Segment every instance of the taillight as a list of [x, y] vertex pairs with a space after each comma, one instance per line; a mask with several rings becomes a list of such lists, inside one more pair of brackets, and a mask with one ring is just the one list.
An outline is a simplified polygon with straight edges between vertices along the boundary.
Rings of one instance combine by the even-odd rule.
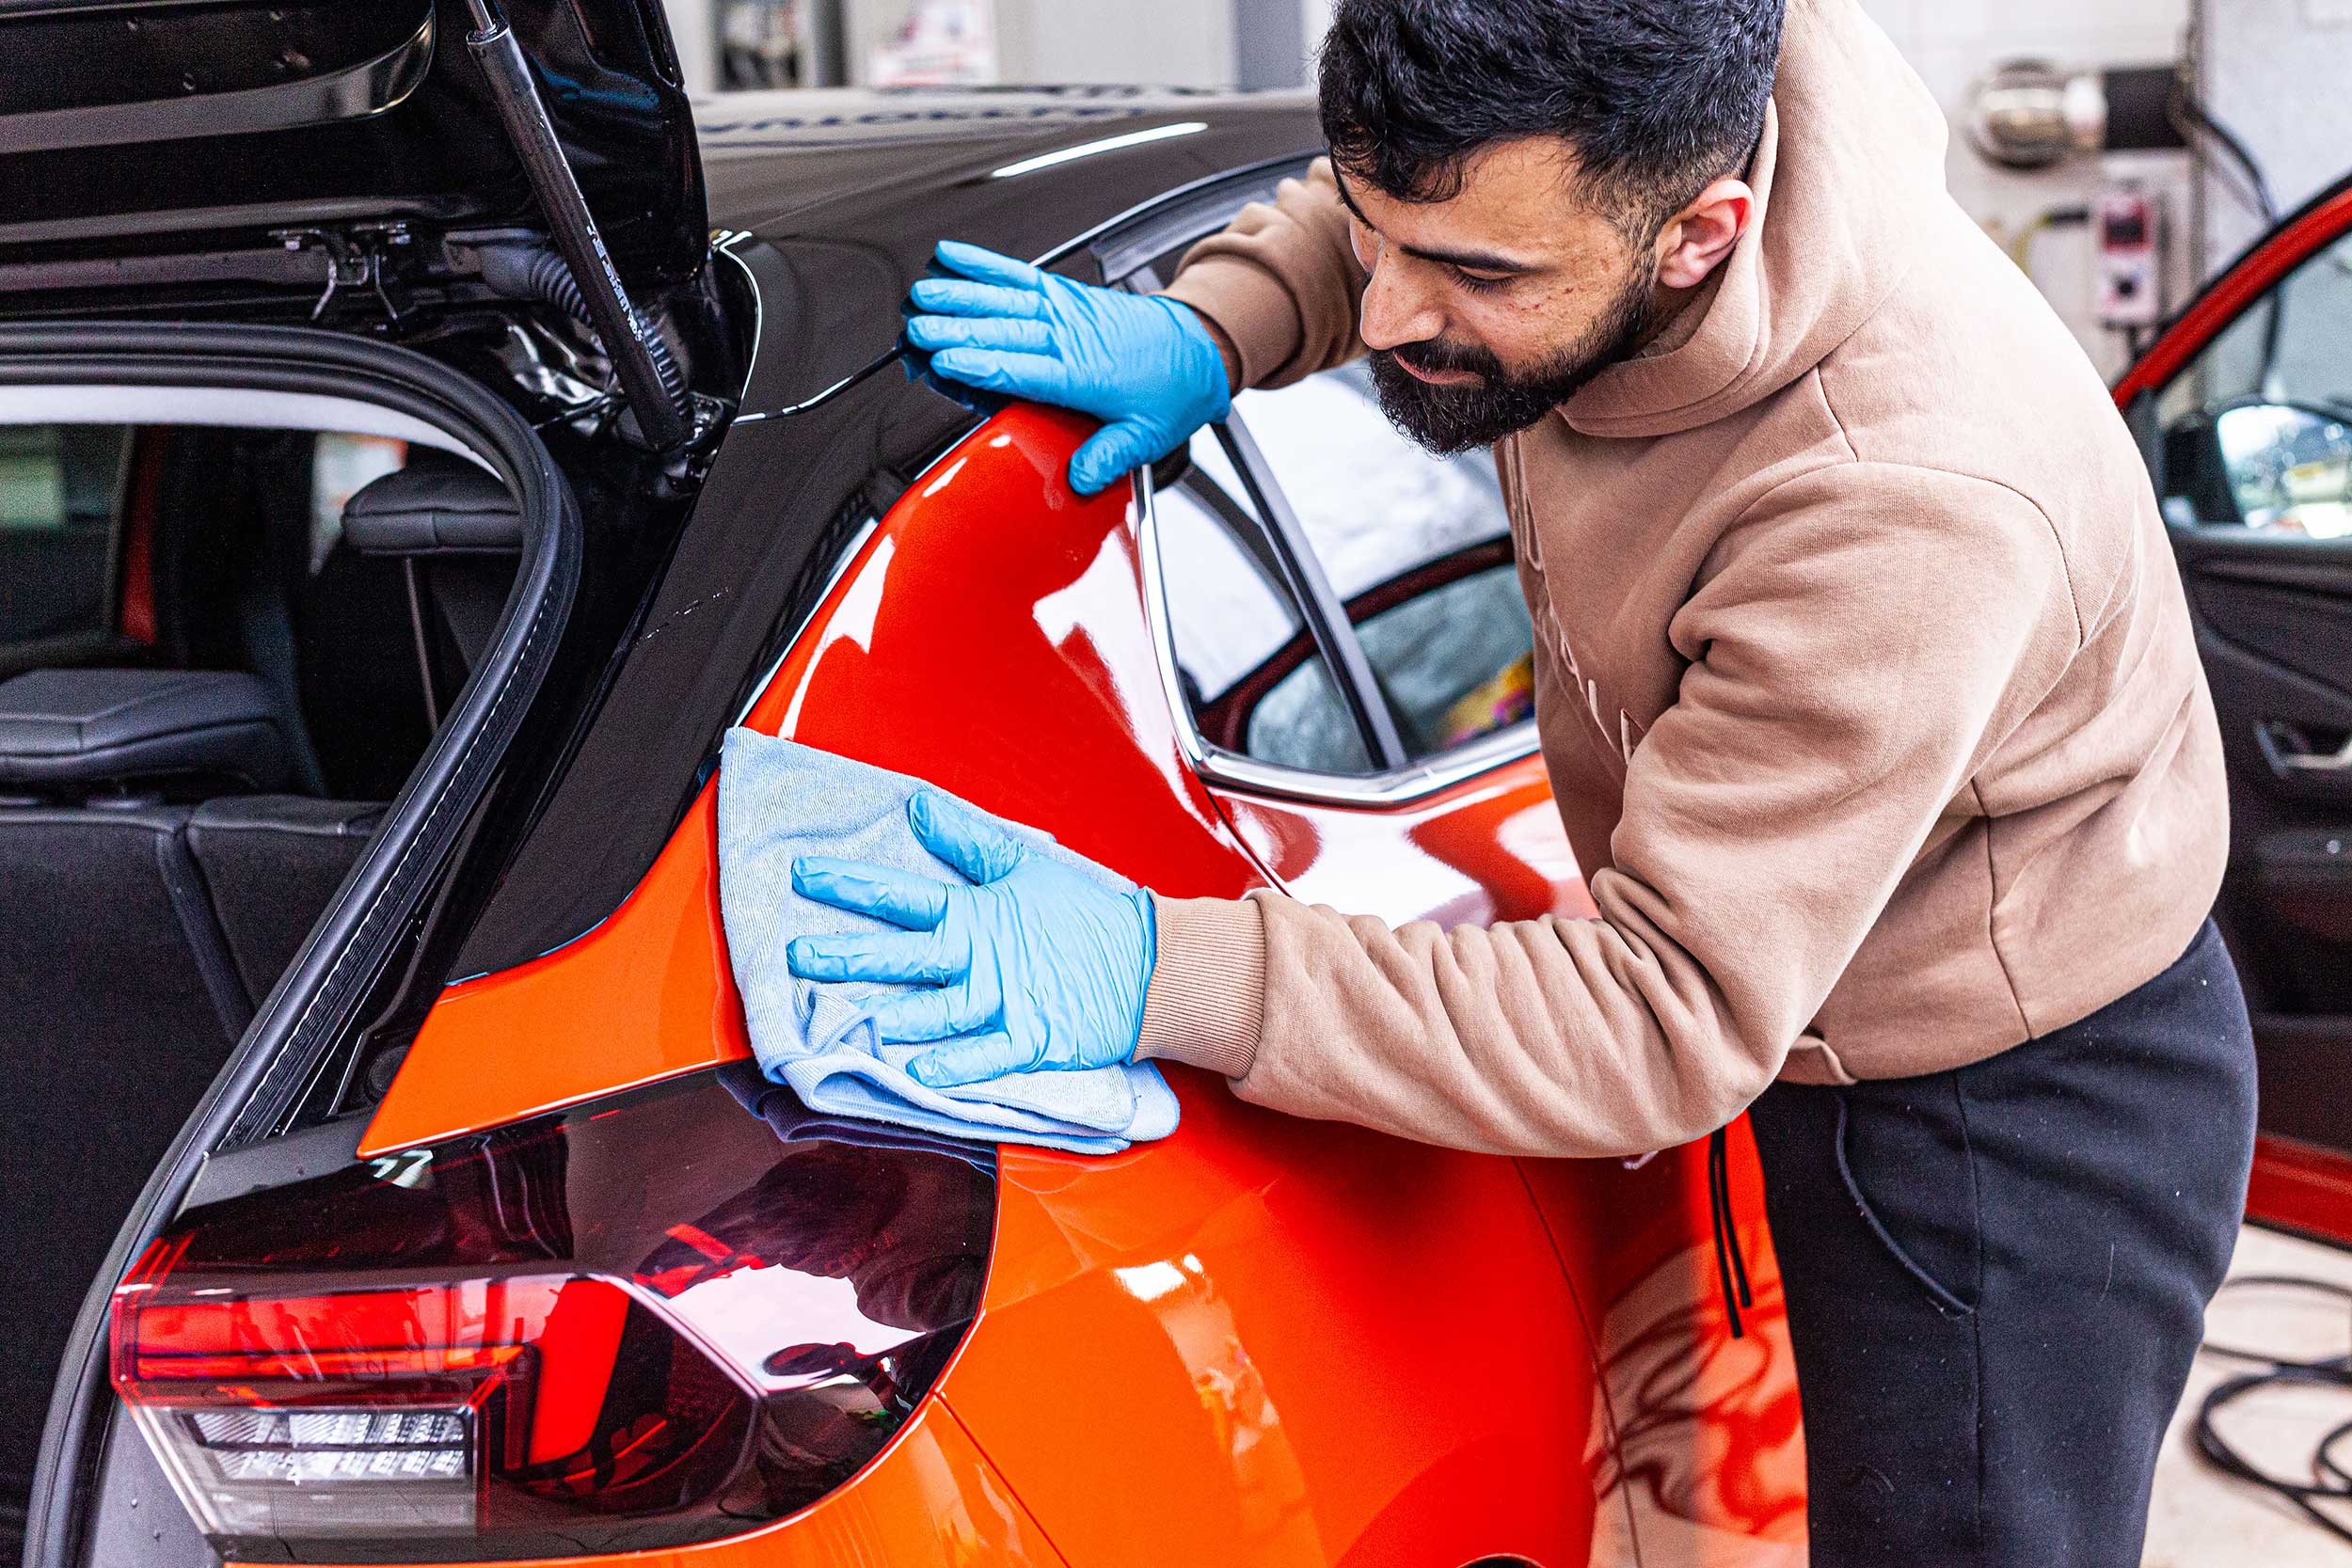
[[437, 1557], [548, 1555], [673, 1544], [743, 1530], [815, 1500], [875, 1455], [934, 1380], [977, 1311], [994, 1200], [990, 1162], [898, 1143], [879, 1128], [836, 1139], [770, 1101], [786, 1138], [707, 1073], [609, 1101], [195, 1210], [152, 1246], [114, 1295], [113, 1384], [193, 1516], [227, 1555], [350, 1560], [432, 1536]]

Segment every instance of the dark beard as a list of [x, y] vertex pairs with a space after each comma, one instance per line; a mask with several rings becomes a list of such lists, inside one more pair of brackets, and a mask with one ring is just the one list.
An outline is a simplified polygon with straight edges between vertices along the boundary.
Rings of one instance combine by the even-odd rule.
[[[1655, 273], [1638, 273], [1580, 341], [1524, 376], [1507, 375], [1490, 350], [1432, 340], [1370, 354], [1370, 368], [1384, 414], [1403, 434], [1434, 454], [1450, 455], [1486, 445], [1532, 426], [1606, 370], [1632, 356], [1653, 325]], [[1478, 382], [1439, 386], [1421, 380], [1397, 360], [1402, 356], [1426, 371], [1470, 371], [1484, 378]]]

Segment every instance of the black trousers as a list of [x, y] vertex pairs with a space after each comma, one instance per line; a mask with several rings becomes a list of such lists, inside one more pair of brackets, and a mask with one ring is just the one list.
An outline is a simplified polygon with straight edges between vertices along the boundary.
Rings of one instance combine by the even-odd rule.
[[1812, 1568], [2135, 1568], [2140, 1560], [2153, 1465], [2239, 1227], [2252, 1152], [2255, 1101], [2252, 1040], [2234, 969], [2211, 923], [2165, 974], [2087, 1019], [1963, 1069], [1840, 1087], [1776, 1085], [1751, 1108], [1798, 1370], [1806, 1441]]

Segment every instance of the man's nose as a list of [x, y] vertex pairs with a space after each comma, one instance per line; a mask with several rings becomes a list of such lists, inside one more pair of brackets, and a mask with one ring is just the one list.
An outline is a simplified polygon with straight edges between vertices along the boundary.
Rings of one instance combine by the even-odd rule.
[[1382, 255], [1372, 269], [1359, 308], [1359, 330], [1367, 348], [1377, 351], [1433, 339], [1440, 336], [1444, 324], [1442, 315], [1399, 264], [1387, 255]]

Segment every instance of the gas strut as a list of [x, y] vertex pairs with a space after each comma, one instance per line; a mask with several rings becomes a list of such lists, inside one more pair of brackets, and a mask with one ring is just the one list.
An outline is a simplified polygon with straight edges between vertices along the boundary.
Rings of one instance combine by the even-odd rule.
[[592, 324], [610, 356], [628, 404], [649, 448], [665, 453], [684, 444], [690, 429], [685, 410], [664, 384], [647, 346], [645, 327], [628, 296], [556, 136], [523, 55], [495, 0], [469, 0], [477, 27], [468, 37], [469, 49], [484, 71], [504, 127], [552, 229], [554, 242], [578, 282]]

